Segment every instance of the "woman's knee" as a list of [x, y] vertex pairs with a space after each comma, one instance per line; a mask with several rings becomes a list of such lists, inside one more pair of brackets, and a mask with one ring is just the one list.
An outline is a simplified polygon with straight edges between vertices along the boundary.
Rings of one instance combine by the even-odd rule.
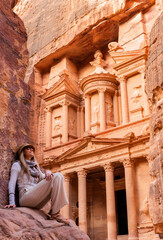
[[64, 180], [64, 179], [63, 175], [59, 172], [57, 172], [53, 174], [53, 179]]

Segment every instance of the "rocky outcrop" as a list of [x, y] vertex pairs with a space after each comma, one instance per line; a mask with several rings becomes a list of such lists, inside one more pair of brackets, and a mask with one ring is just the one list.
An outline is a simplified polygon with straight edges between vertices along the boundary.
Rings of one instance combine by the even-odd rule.
[[150, 39], [150, 48], [146, 72], [147, 81], [146, 84], [146, 90], [151, 107], [150, 132], [150, 146], [149, 159], [151, 180], [149, 198], [150, 215], [154, 224], [156, 233], [163, 233], [163, 12], [155, 23], [152, 29]]
[[2, 0], [0, 3], [0, 72], [0, 94], [1, 98], [0, 103], [0, 161], [1, 165], [0, 172], [0, 205], [7, 203], [7, 185], [9, 174], [10, 163], [14, 156], [13, 153], [17, 148], [20, 143], [28, 141], [29, 123], [30, 97], [29, 87], [24, 83], [24, 78], [26, 70], [28, 63], [28, 53], [26, 44], [27, 38], [25, 28], [23, 23], [17, 15], [12, 11], [11, 7], [14, 1], [8, 1]]
[[3, 240], [11, 239], [14, 240], [36, 240], [34, 239], [40, 240], [44, 239], [63, 240], [89, 240], [89, 237], [83, 232], [79, 230], [79, 229], [71, 219], [70, 221], [70, 225], [66, 225], [62, 223], [58, 223], [57, 221], [53, 220], [47, 220], [46, 214], [40, 210], [35, 210], [27, 208], [17, 208], [15, 209], [0, 209], [0, 239]]
[[[116, 33], [117, 29], [116, 21], [117, 23], [124, 18], [126, 19], [130, 17], [139, 10], [143, 10], [148, 7], [148, 8], [156, 1], [152, 0], [139, 1], [129, 0], [130, 1], [125, 0], [109, 1], [105, 0], [101, 1], [93, 0], [75, 0], [49, 1], [47, 5], [44, 0], [33, 1], [29, 0], [20, 0], [13, 10], [21, 17], [24, 22], [28, 35], [28, 46], [30, 57], [30, 63], [28, 71], [26, 75], [26, 81], [28, 81], [35, 65], [39, 63], [37, 66], [42, 71], [44, 71], [47, 64], [53, 64], [54, 59], [58, 59], [64, 56], [71, 57], [76, 53], [77, 56], [75, 60], [81, 62], [80, 54], [86, 52], [88, 58], [92, 52], [92, 47], [94, 51], [100, 48], [106, 47], [105, 45], [112, 41], [117, 41], [118, 37]], [[115, 33], [113, 32], [115, 27]]]

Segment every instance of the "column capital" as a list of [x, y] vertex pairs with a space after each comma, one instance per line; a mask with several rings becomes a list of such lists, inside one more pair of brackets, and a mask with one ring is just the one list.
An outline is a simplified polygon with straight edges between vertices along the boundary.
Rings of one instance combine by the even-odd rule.
[[126, 82], [126, 77], [125, 76], [122, 76], [118, 77], [119, 82]]
[[44, 110], [47, 114], [47, 112], [52, 112], [52, 107], [46, 106]]
[[87, 171], [84, 169], [82, 169], [78, 171], [77, 172], [78, 177], [86, 177], [87, 175]]
[[134, 166], [134, 160], [132, 159], [125, 159], [124, 158], [123, 163], [124, 168], [130, 167], [128, 168], [130, 168]]
[[90, 98], [92, 97], [87, 93], [83, 95], [84, 100], [85, 99]]
[[118, 90], [115, 90], [114, 95], [117, 96], [118, 96]]
[[69, 174], [67, 173], [63, 173], [64, 179], [64, 181], [69, 182], [70, 182], [70, 178], [71, 179]]
[[107, 88], [105, 87], [100, 87], [96, 89], [99, 91], [97, 92], [101, 93], [105, 93]]
[[79, 106], [77, 106], [77, 112], [80, 112], [81, 111], [81, 107]]
[[106, 173], [107, 172], [113, 172], [114, 171], [114, 167], [115, 167], [114, 163], [110, 162], [105, 164], [104, 163], [103, 167]]

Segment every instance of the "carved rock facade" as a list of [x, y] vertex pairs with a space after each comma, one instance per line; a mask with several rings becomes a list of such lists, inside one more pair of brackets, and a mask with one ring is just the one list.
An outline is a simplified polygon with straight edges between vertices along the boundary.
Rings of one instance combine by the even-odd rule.
[[[14, 9], [24, 21], [28, 34], [28, 43], [30, 55], [30, 62], [26, 78], [32, 89], [31, 129], [30, 134], [32, 142], [37, 142], [37, 156], [43, 167], [49, 168], [53, 171], [61, 171], [65, 176], [65, 185], [70, 202], [69, 206], [64, 207], [62, 211], [65, 217], [71, 218], [79, 225], [80, 229], [89, 235], [92, 240], [115, 239], [149, 240], [160, 239], [161, 235], [158, 235], [150, 216], [151, 211], [151, 196], [149, 196], [150, 179], [148, 158], [149, 150], [149, 125], [150, 111], [145, 88], [145, 71], [148, 52], [149, 35], [153, 24], [158, 15], [162, 6], [162, 2], [153, 0], [139, 1], [130, 0], [126, 1], [121, 0], [115, 1], [78, 1], [74, 0], [68, 1], [50, 1], [47, 6], [43, 0], [35, 2], [27, 0], [25, 6], [21, 0]], [[44, 9], [44, 19], [38, 14], [34, 19], [28, 17], [36, 10], [39, 14], [40, 9]], [[163, 127], [160, 120], [156, 127], [157, 133]], [[148, 75], [155, 76], [155, 70]], [[60, 25], [54, 26], [55, 19]], [[147, 89], [149, 96], [151, 91]]]

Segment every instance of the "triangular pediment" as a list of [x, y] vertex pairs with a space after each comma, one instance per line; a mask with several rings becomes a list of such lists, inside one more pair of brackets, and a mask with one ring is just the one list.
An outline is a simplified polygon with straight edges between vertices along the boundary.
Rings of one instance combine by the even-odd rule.
[[69, 93], [73, 95], [78, 96], [80, 95], [78, 86], [76, 82], [75, 81], [71, 81], [67, 75], [65, 76], [67, 77], [63, 77], [63, 76], [49, 89], [47, 91], [43, 96], [43, 99], [46, 99], [57, 96], [58, 94], [62, 94]]
[[89, 138], [84, 138], [76, 147], [65, 152], [61, 155], [58, 158], [58, 162], [73, 158], [78, 157], [81, 155], [86, 155], [89, 153], [97, 152], [102, 150], [103, 149], [115, 146], [121, 144], [125, 143], [126, 141], [126, 139], [122, 138], [113, 138], [111, 139], [107, 138], [103, 138], [87, 137]]
[[111, 56], [117, 65], [118, 64], [119, 64], [130, 61], [131, 60], [134, 58], [135, 58], [143, 54], [145, 54], [145, 49], [141, 50], [137, 50], [122, 52], [115, 51], [111, 52], [109, 52]]

